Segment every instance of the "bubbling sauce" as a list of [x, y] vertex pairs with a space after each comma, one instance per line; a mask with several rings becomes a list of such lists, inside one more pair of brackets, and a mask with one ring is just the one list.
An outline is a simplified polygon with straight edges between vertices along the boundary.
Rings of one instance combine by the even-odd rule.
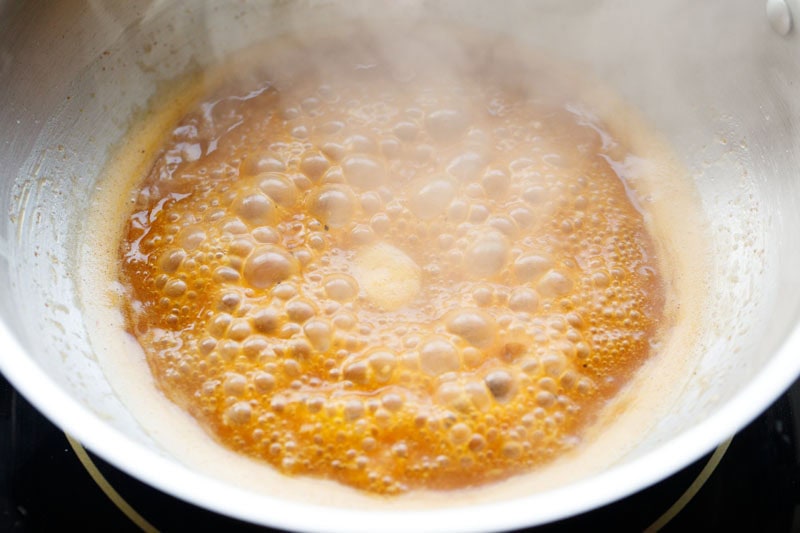
[[159, 389], [198, 420], [219, 441], [237, 452], [266, 461], [282, 472], [328, 478], [372, 493], [391, 494], [417, 489], [449, 489], [480, 485], [532, 470], [578, 446], [588, 426], [654, 350], [653, 345], [668, 325], [660, 259], [638, 202], [621, 173], [631, 153], [575, 95], [568, 82], [542, 65], [486, 54], [483, 41], [463, 43], [466, 62], [443, 63], [335, 38], [270, 50], [267, 58], [210, 91], [173, 129], [140, 187], [120, 245], [120, 278], [127, 294], [124, 305], [127, 327], [142, 346]]

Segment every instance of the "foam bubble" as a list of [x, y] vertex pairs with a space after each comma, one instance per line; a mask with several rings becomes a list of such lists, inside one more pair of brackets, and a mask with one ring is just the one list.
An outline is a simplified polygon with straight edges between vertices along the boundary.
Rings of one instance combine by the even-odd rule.
[[490, 232], [477, 238], [469, 247], [465, 256], [465, 268], [474, 276], [482, 278], [489, 278], [499, 273], [506, 265], [510, 249], [510, 245], [506, 237], [500, 233], [496, 232]]
[[318, 219], [330, 227], [342, 227], [347, 225], [355, 215], [356, 199], [351, 190], [347, 187], [340, 185], [326, 185], [320, 189], [310, 197], [309, 211]]
[[298, 272], [299, 268], [294, 257], [281, 248], [269, 245], [262, 245], [255, 249], [245, 262], [243, 272], [244, 277], [248, 284], [257, 288], [267, 288], [287, 279], [294, 274]]
[[425, 126], [427, 131], [435, 141], [443, 143], [453, 142], [457, 140], [465, 133], [469, 123], [469, 120], [465, 112], [457, 109], [441, 109], [432, 112], [425, 117]]
[[324, 283], [325, 292], [329, 298], [339, 301], [347, 301], [353, 299], [358, 294], [359, 286], [355, 279], [350, 276], [343, 274], [335, 274], [327, 277]]
[[410, 203], [410, 208], [413, 213], [421, 219], [426, 220], [432, 219], [440, 214], [446, 209], [447, 205], [453, 198], [455, 194], [455, 189], [452, 183], [444, 179], [435, 179], [437, 180], [423, 182], [419, 188], [412, 197]]
[[458, 352], [450, 342], [443, 338], [434, 337], [425, 341], [420, 348], [419, 355], [420, 365], [423, 371], [432, 376], [438, 376], [445, 373], [459, 370], [461, 365], [460, 356]]
[[285, 208], [289, 208], [295, 205], [297, 198], [298, 192], [294, 183], [283, 174], [277, 173], [266, 173], [258, 176], [259, 188], [275, 203]]
[[341, 164], [346, 180], [353, 186], [363, 189], [374, 189], [384, 184], [387, 178], [387, 174], [384, 165], [380, 161], [373, 157], [360, 154], [346, 157]]
[[478, 309], [465, 309], [452, 311], [446, 318], [445, 321], [448, 331], [461, 337], [474, 346], [481, 348], [487, 348], [493, 344], [497, 333], [497, 328], [491, 316], [484, 312]]

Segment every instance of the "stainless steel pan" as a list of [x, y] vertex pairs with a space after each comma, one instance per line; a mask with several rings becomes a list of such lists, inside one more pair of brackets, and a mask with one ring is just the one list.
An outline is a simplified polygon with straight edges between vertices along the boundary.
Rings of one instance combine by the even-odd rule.
[[[800, 374], [800, 174], [800, 42], [795, 25], [800, 19], [800, 3], [756, 0], [638, 2], [629, 0], [466, 2], [459, 1], [335, 2], [327, 0], [175, 2], [156, 0], [117, 3], [95, 0], [59, 2], [0, 0], [0, 370], [38, 409], [105, 459], [154, 486], [205, 507], [258, 523], [294, 529], [335, 530], [479, 530], [524, 527], [578, 513], [641, 489], [700, 457], [766, 408]], [[553, 488], [480, 503], [456, 503], [429, 510], [361, 509], [314, 503], [275, 492], [265, 494], [188, 466], [158, 443], [135, 418], [110, 386], [88, 337], [94, 326], [76, 294], [87, 258], [79, 248], [80, 236], [91, 230], [85, 218], [111, 147], [122, 142], [132, 119], [167, 80], [290, 27], [378, 13], [383, 17], [435, 17], [511, 34], [537, 48], [584, 65], [633, 105], [666, 137], [695, 182], [708, 223], [709, 271], [703, 306], [701, 348], [677, 384], [676, 398], [646, 433], [636, 435], [618, 461]]]

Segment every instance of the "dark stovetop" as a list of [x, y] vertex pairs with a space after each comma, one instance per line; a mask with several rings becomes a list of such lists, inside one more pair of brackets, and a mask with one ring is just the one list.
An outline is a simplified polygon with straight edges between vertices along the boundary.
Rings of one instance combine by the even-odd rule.
[[[58, 531], [71, 530], [135, 531], [152, 528], [162, 531], [261, 531], [265, 530], [203, 510], [159, 492], [127, 476], [86, 451], [43, 417], [0, 376], [0, 531]], [[581, 516], [535, 529], [544, 532], [598, 530], [603, 531], [641, 531], [654, 524], [665, 524], [663, 530], [749, 531], [800, 531], [800, 384], [799, 380], [761, 416], [715, 452], [659, 484], [624, 500]]]

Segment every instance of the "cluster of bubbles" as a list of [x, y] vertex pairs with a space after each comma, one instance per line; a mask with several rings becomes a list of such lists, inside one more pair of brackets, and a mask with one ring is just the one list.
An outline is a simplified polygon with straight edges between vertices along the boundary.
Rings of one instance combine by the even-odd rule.
[[[122, 249], [122, 277], [132, 294], [126, 310], [130, 327], [143, 346], [156, 379], [167, 395], [193, 413], [219, 440], [238, 451], [264, 459], [285, 472], [328, 477], [372, 492], [395, 493], [417, 488], [452, 488], [480, 484], [526, 471], [579, 444], [582, 429], [646, 357], [661, 309], [661, 284], [643, 219], [605, 158], [625, 153], [561, 104], [509, 90], [489, 77], [464, 83], [416, 78], [400, 82], [379, 65], [355, 76], [344, 60], [313, 76], [298, 77], [287, 90], [265, 82], [255, 90], [226, 88], [186, 116], [173, 133], [139, 192]], [[381, 244], [392, 246], [417, 268], [420, 290], [388, 309], [366, 294], [356, 263], [357, 252]]]

